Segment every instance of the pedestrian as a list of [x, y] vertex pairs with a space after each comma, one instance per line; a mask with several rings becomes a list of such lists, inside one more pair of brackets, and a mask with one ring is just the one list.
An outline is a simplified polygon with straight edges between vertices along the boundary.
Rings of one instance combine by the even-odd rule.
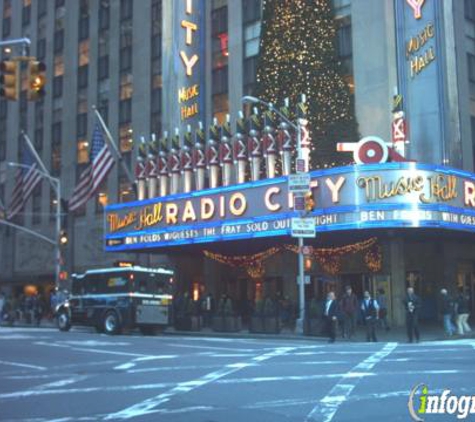
[[364, 294], [364, 298], [361, 304], [361, 310], [363, 315], [363, 319], [366, 327], [366, 336], [368, 342], [377, 342], [376, 333], [376, 325], [378, 320], [380, 308], [376, 299], [371, 298], [370, 292], [365, 290]]
[[459, 335], [467, 334], [472, 331], [468, 323], [469, 313], [469, 296], [464, 293], [464, 288], [459, 288], [459, 294], [457, 298], [455, 306], [456, 306], [456, 312], [457, 316], [456, 319], [456, 323]]
[[343, 337], [350, 340], [354, 334], [356, 327], [356, 321], [358, 309], [358, 300], [356, 296], [352, 291], [351, 286], [346, 286], [344, 294], [340, 301], [340, 309], [342, 313], [343, 319]]
[[378, 289], [377, 302], [379, 306], [379, 320], [383, 329], [387, 331], [391, 330], [390, 329], [387, 319], [388, 312], [387, 297], [383, 288], [379, 288], [381, 289]]
[[323, 307], [324, 311], [323, 316], [325, 322], [326, 330], [328, 334], [330, 343], [334, 343], [336, 338], [336, 334], [338, 322], [339, 307], [335, 297], [335, 293], [331, 290], [327, 295], [325, 303]]
[[6, 298], [2, 291], [0, 291], [0, 323], [2, 322], [3, 318], [3, 310]]
[[447, 289], [443, 288], [440, 292], [442, 300], [441, 308], [442, 310], [444, 330], [446, 335], [450, 337], [456, 332], [456, 328], [452, 322], [452, 318], [454, 313], [454, 302], [448, 293]]
[[408, 287], [406, 297], [403, 303], [406, 311], [406, 324], [408, 339], [411, 344], [415, 336], [416, 342], [419, 342], [420, 337], [419, 328], [418, 321], [419, 323], [419, 312], [421, 304], [419, 297], [415, 295], [413, 287]]
[[212, 318], [214, 314], [215, 308], [215, 302], [212, 294], [208, 293], [202, 300], [201, 305], [201, 309], [203, 316], [203, 322], [205, 327], [210, 327], [212, 322]]

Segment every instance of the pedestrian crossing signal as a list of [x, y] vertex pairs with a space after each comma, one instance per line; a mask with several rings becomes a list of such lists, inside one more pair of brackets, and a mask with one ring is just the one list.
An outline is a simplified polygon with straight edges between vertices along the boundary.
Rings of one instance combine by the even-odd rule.
[[30, 60], [28, 63], [28, 91], [27, 96], [29, 101], [35, 101], [40, 99], [45, 96], [45, 92], [44, 87], [46, 83], [46, 78], [45, 74], [46, 66], [43, 62], [34, 60]]
[[311, 192], [307, 192], [309, 193], [305, 194], [305, 211], [308, 213], [313, 211], [315, 207], [315, 204], [312, 193]]
[[18, 61], [9, 60], [0, 62], [0, 83], [2, 86], [0, 89], [0, 96], [8, 100], [16, 101], [19, 97], [20, 87], [20, 67]]

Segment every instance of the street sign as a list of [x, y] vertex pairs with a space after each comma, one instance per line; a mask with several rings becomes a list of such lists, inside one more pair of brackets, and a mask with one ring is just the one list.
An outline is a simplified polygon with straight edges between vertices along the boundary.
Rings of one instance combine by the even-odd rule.
[[296, 172], [299, 173], [304, 173], [306, 170], [306, 163], [305, 159], [299, 158], [297, 158], [296, 161]]
[[301, 173], [299, 174], [293, 174], [289, 175], [288, 182], [288, 186], [289, 192], [294, 193], [307, 193], [310, 189], [310, 173]]
[[305, 256], [310, 256], [313, 252], [313, 247], [309, 245], [306, 245], [302, 246], [302, 254]]
[[291, 218], [291, 237], [314, 238], [316, 235], [315, 222], [315, 218]]
[[305, 211], [305, 196], [295, 196], [294, 199], [294, 210], [297, 211]]

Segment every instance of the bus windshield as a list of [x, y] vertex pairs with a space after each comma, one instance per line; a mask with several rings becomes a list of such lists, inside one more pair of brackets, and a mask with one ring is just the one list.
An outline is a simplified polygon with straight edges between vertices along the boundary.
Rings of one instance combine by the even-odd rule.
[[134, 272], [134, 291], [139, 293], [156, 294], [172, 294], [172, 287], [173, 279], [170, 275], [154, 273], [138, 272]]

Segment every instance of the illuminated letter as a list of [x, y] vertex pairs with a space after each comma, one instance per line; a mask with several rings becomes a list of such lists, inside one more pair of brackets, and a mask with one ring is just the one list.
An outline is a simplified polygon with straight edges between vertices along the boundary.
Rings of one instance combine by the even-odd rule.
[[[246, 210], [247, 206], [247, 202], [245, 196], [241, 193], [239, 192], [232, 195], [229, 202], [229, 206], [231, 213], [235, 216], [239, 216], [243, 215]], [[238, 209], [236, 206], [236, 202], [240, 202], [240, 206]]]
[[422, 16], [422, 10], [421, 12], [422, 7], [424, 4], [425, 0], [406, 0], [407, 4], [413, 9], [414, 13], [414, 18], [416, 19], [420, 19]]
[[325, 182], [332, 194], [332, 202], [334, 203], [338, 203], [339, 201], [339, 192], [346, 180], [343, 176], [340, 176], [337, 181], [336, 184], [329, 178], [326, 179]]
[[169, 224], [176, 224], [177, 222], [178, 208], [176, 204], [174, 203], [167, 203], [166, 206], [166, 223]]
[[197, 25], [191, 22], [184, 20], [182, 20], [181, 25], [182, 27], [186, 29], [186, 43], [187, 45], [191, 45], [192, 43], [193, 31], [195, 31], [198, 29]]
[[464, 184], [464, 204], [468, 206], [475, 207], [475, 185], [473, 182], [465, 181]]
[[192, 76], [192, 70], [193, 66], [197, 63], [198, 59], [198, 55], [194, 54], [191, 58], [192, 59], [188, 59], [188, 57], [184, 51], [180, 51], [180, 56], [186, 68], [186, 75], [188, 76]]
[[192, 0], [186, 0], [186, 13], [188, 14], [192, 14]]
[[191, 201], [189, 200], [187, 200], [184, 208], [182, 219], [183, 222], [187, 222], [188, 220], [192, 221], [196, 221], [196, 215]]
[[225, 200], [224, 196], [220, 196], [219, 199], [219, 209], [220, 217], [223, 218], [225, 217]]
[[266, 191], [265, 196], [265, 204], [268, 210], [273, 212], [278, 210], [281, 209], [281, 205], [279, 204], [272, 203], [271, 199], [273, 195], [278, 194], [282, 191], [279, 187], [271, 187]]
[[214, 203], [211, 198], [202, 198], [201, 203], [201, 209], [200, 211], [202, 220], [208, 220], [212, 218], [214, 214], [215, 208]]

